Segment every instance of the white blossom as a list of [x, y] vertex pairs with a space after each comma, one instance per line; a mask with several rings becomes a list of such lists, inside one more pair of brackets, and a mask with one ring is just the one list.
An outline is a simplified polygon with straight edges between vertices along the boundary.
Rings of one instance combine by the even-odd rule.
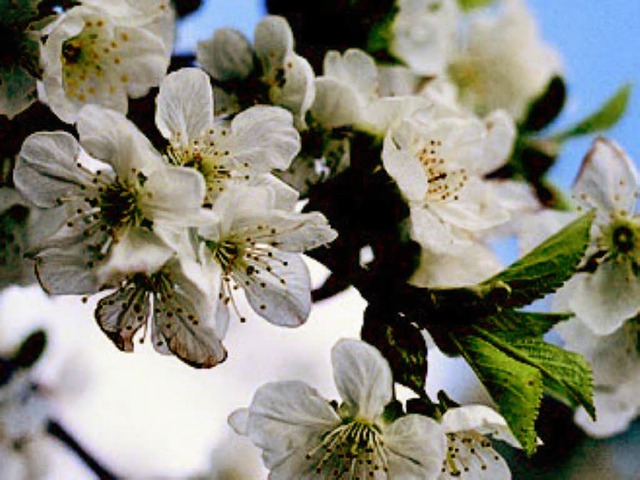
[[458, 86], [460, 103], [483, 116], [496, 109], [505, 109], [518, 121], [522, 120], [530, 103], [543, 93], [553, 76], [559, 73], [560, 67], [557, 53], [542, 40], [535, 19], [522, 0], [503, 0], [500, 14], [482, 14], [471, 17], [466, 33], [463, 38], [458, 40], [459, 45], [449, 60], [448, 73], [453, 82]]
[[483, 179], [483, 175], [496, 169], [507, 160], [515, 133], [513, 122], [504, 112], [496, 111], [484, 121], [457, 111], [448, 111], [447, 105], [435, 105], [430, 109], [419, 110], [404, 120], [399, 127], [390, 131], [384, 141], [382, 157], [384, 167], [395, 180], [411, 208], [412, 235], [419, 243], [435, 252], [453, 251], [469, 244], [469, 235], [473, 235], [506, 222], [509, 218], [509, 210], [495, 201], [490, 184]]
[[268, 175], [274, 169], [285, 170], [300, 150], [300, 137], [293, 125], [292, 115], [284, 108], [268, 106], [253, 106], [239, 113], [229, 122], [223, 119], [214, 117], [214, 99], [208, 76], [203, 71], [193, 68], [186, 68], [170, 74], [163, 80], [157, 100], [156, 123], [161, 133], [170, 142], [167, 157], [171, 164], [194, 168], [203, 175], [207, 187], [206, 202], [212, 204], [216, 196], [232, 182], [245, 181], [260, 181], [258, 177]]
[[220, 89], [216, 91], [216, 113], [234, 113], [253, 104], [269, 104], [285, 107], [293, 113], [297, 125], [304, 126], [304, 118], [315, 96], [313, 69], [305, 59], [294, 52], [294, 41], [290, 26], [284, 18], [270, 15], [259, 22], [255, 29], [253, 46], [243, 34], [231, 29], [218, 29], [210, 40], [199, 42], [197, 49], [197, 60], [209, 74], [213, 77]]
[[124, 272], [152, 273], [174, 255], [173, 241], [184, 227], [199, 225], [204, 194], [204, 182], [200, 174], [190, 169], [167, 166], [145, 137], [122, 114], [96, 106], [87, 106], [80, 113], [78, 128], [82, 146], [68, 132], [35, 133], [24, 142], [14, 173], [15, 184], [22, 194], [37, 205], [46, 208], [63, 205], [67, 208], [67, 218], [56, 233], [41, 244], [35, 253], [37, 274], [42, 285], [48, 292], [62, 294], [93, 294], [104, 283]]
[[522, 447], [511, 432], [504, 418], [492, 408], [481, 405], [471, 405], [448, 410], [442, 417], [441, 424], [447, 436], [447, 452], [439, 480], [458, 478], [478, 480], [511, 480], [511, 474], [508, 466], [503, 458], [492, 447], [491, 441], [486, 437], [490, 435], [493, 439], [503, 441], [516, 448]]
[[269, 185], [259, 186], [237, 186], [229, 188], [216, 199], [212, 209], [219, 220], [201, 228], [199, 232], [202, 238], [201, 253], [207, 273], [220, 292], [223, 308], [232, 308], [240, 315], [232, 292], [242, 287], [249, 303], [256, 313], [274, 324], [292, 327], [299, 326], [307, 320], [311, 306], [309, 273], [300, 253], [335, 240], [336, 232], [330, 228], [325, 217], [319, 213], [297, 213], [293, 211], [295, 200], [283, 199]]
[[592, 240], [586, 254], [596, 269], [591, 272], [587, 271], [579, 274], [572, 294], [567, 304], [597, 335], [607, 335], [617, 330], [626, 319], [633, 317], [640, 312], [640, 278], [637, 272], [640, 265], [640, 219], [635, 213], [637, 196], [640, 184], [636, 168], [621, 148], [611, 140], [600, 138], [595, 140], [593, 146], [584, 161], [573, 188], [574, 196], [581, 208], [595, 208], [597, 213], [592, 229]]
[[[60, 119], [68, 123], [74, 123], [82, 106], [89, 104], [98, 104], [126, 114], [128, 107], [128, 97], [136, 98], [145, 95], [151, 87], [157, 86], [168, 68], [170, 51], [168, 45], [172, 44], [173, 30], [165, 27], [173, 15], [167, 0], [151, 0], [139, 3], [121, 0], [114, 2], [99, 2], [93, 1], [73, 7], [45, 29], [46, 38], [41, 51], [43, 74], [40, 97]], [[165, 25], [161, 32], [157, 25]]]
[[236, 411], [230, 418], [230, 423], [238, 433], [248, 436], [254, 444], [263, 450], [263, 460], [272, 480], [337, 479], [420, 479], [435, 478], [440, 470], [445, 453], [445, 438], [441, 426], [432, 419], [411, 413], [392, 422], [383, 419], [384, 406], [392, 400], [392, 376], [388, 363], [377, 350], [361, 341], [342, 339], [333, 347], [332, 356], [335, 383], [344, 402], [336, 409], [314, 389], [300, 381], [286, 381], [267, 384], [258, 389], [249, 408]]

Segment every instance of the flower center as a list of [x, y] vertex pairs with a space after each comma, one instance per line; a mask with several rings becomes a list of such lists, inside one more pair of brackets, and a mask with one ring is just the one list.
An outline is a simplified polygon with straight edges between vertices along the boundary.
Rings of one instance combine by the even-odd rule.
[[432, 140], [418, 152], [418, 158], [427, 177], [427, 184], [426, 197], [429, 202], [445, 202], [459, 199], [459, 192], [466, 184], [469, 179], [465, 168], [456, 169], [449, 169], [445, 160], [438, 152], [443, 143], [438, 140]]
[[224, 191], [225, 183], [232, 179], [249, 179], [248, 175], [241, 170], [248, 170], [248, 163], [241, 166], [235, 165], [231, 157], [231, 152], [225, 147], [226, 137], [228, 133], [227, 128], [211, 128], [200, 138], [193, 140], [183, 139], [181, 132], [176, 132], [175, 137], [167, 149], [166, 156], [171, 164], [196, 169], [204, 176], [207, 192], [206, 197], [208, 204], [212, 203], [216, 195]]
[[112, 230], [117, 230], [124, 226], [143, 226], [150, 227], [152, 224], [144, 215], [138, 204], [137, 199], [139, 193], [137, 188], [125, 182], [116, 180], [116, 181], [106, 186], [100, 193], [98, 204], [100, 208], [102, 221]]
[[469, 479], [476, 478], [479, 473], [486, 471], [489, 467], [490, 462], [498, 462], [502, 459], [493, 449], [489, 440], [484, 436], [474, 431], [467, 431], [465, 432], [447, 433], [447, 441], [448, 445], [446, 457], [443, 463], [442, 473], [448, 473], [453, 477], [461, 477], [467, 474]]
[[341, 425], [323, 436], [320, 444], [308, 452], [305, 457], [310, 463], [312, 469], [318, 474], [324, 473], [329, 478], [350, 480], [373, 479], [378, 471], [388, 472], [388, 461], [381, 432], [378, 427], [368, 422], [356, 419]]
[[635, 219], [624, 216], [617, 216], [612, 219], [611, 223], [604, 228], [601, 236], [598, 241], [599, 247], [607, 252], [608, 256], [614, 260], [630, 259], [636, 265], [640, 265], [640, 223]]

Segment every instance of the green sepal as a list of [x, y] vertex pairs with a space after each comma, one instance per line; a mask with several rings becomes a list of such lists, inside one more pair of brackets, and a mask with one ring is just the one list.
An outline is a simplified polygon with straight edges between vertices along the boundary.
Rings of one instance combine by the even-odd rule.
[[554, 135], [555, 140], [562, 141], [577, 136], [598, 133], [611, 128], [619, 121], [626, 111], [630, 98], [632, 90], [631, 84], [625, 84], [617, 90], [615, 94], [611, 97], [595, 112], [575, 125], [564, 130]]
[[590, 238], [590, 231], [595, 213], [592, 211], [583, 215], [552, 236], [529, 253], [503, 271], [480, 284], [480, 286], [504, 285], [508, 286], [509, 292], [501, 302], [500, 307], [507, 307], [516, 308], [528, 305], [534, 301], [556, 291], [574, 274], [578, 265], [582, 259]]

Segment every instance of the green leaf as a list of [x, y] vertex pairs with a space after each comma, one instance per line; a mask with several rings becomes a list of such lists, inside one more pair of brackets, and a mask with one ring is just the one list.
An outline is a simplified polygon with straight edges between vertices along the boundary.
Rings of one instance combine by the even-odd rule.
[[461, 8], [466, 11], [486, 6], [491, 4], [495, 2], [495, 0], [458, 0], [458, 3]]
[[538, 337], [545, 334], [558, 323], [567, 320], [574, 315], [571, 313], [544, 313], [521, 311], [507, 309], [499, 312], [489, 317], [482, 319], [476, 323], [478, 327], [497, 334], [516, 335], [522, 337]]
[[506, 269], [493, 277], [481, 283], [479, 287], [490, 287], [494, 285], [505, 285], [509, 287], [510, 293], [499, 300], [502, 307], [520, 307], [525, 306], [542, 297], [557, 290], [575, 273], [576, 268], [583, 257], [590, 235], [590, 229], [595, 213], [589, 212], [574, 221]]
[[418, 327], [379, 308], [374, 305], [369, 305], [365, 312], [363, 326], [361, 332], [361, 338], [377, 348], [389, 362], [395, 380], [411, 389], [419, 395], [424, 393], [426, 377], [428, 369], [427, 356], [427, 347], [425, 339]]
[[575, 125], [555, 135], [554, 138], [560, 141], [565, 140], [572, 137], [600, 132], [608, 129], [614, 126], [620, 119], [626, 111], [633, 87], [629, 84], [625, 84], [608, 100], [595, 112]]
[[593, 382], [591, 370], [585, 359], [579, 354], [566, 351], [559, 347], [546, 343], [541, 337], [526, 337], [521, 334], [503, 334], [492, 332], [479, 328], [475, 328], [476, 334], [513, 359], [537, 369], [542, 374], [545, 391], [573, 407], [582, 405], [595, 420], [595, 409], [593, 403]]
[[545, 391], [572, 407], [583, 406], [590, 416], [595, 420], [596, 413], [593, 403], [593, 380], [590, 366], [582, 356], [574, 352], [570, 352], [551, 344], [547, 343], [540, 339], [520, 339], [510, 343], [529, 363], [538, 367], [543, 375]]
[[536, 439], [535, 422], [538, 416], [543, 393], [543, 377], [539, 369], [515, 359], [485, 339], [475, 336], [467, 336], [455, 340], [461, 353], [489, 392], [509, 426], [527, 454], [533, 454], [536, 448]]

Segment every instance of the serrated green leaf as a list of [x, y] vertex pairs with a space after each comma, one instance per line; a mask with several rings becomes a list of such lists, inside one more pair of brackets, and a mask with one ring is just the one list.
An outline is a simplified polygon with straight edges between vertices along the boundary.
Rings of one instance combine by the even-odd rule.
[[554, 138], [560, 141], [565, 140], [572, 137], [600, 132], [608, 129], [614, 126], [620, 119], [626, 111], [632, 91], [632, 87], [629, 83], [619, 88], [617, 92], [609, 99], [595, 112], [575, 125], [555, 135]]
[[495, 0], [458, 0], [458, 3], [461, 8], [466, 11], [486, 6], [491, 4], [495, 2]]
[[519, 337], [539, 337], [545, 334], [558, 323], [567, 320], [574, 315], [571, 313], [544, 313], [521, 311], [507, 309], [499, 312], [476, 323], [476, 326], [485, 330], [498, 334], [515, 335]]
[[476, 336], [467, 336], [454, 340], [458, 346], [460, 352], [489, 392], [509, 426], [527, 454], [533, 454], [536, 448], [536, 439], [535, 422], [538, 416], [543, 393], [543, 377], [539, 369], [515, 359], [486, 340]]
[[574, 273], [583, 256], [589, 240], [591, 226], [594, 216], [594, 212], [589, 212], [571, 223], [537, 247], [532, 251], [503, 271], [491, 278], [481, 283], [480, 287], [506, 284], [511, 292], [504, 299], [500, 299], [500, 307], [522, 307], [559, 289]]
[[547, 343], [540, 339], [522, 339], [511, 342], [511, 345], [528, 358], [530, 362], [538, 367], [543, 375], [545, 391], [572, 407], [583, 406], [594, 420], [596, 414], [593, 402], [593, 380], [590, 366], [582, 356], [574, 352], [570, 352], [551, 344]]
[[477, 334], [502, 352], [515, 360], [536, 368], [542, 374], [545, 391], [573, 407], [582, 405], [591, 416], [595, 418], [595, 409], [593, 403], [593, 382], [591, 370], [585, 359], [579, 354], [566, 351], [559, 347], [547, 343], [540, 337], [526, 337], [512, 333], [498, 334], [479, 328], [474, 329]]

